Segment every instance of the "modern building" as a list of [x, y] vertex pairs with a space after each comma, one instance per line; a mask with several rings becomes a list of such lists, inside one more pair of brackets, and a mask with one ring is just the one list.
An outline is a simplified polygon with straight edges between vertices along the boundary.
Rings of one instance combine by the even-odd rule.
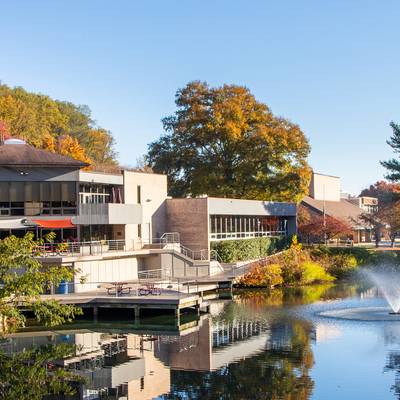
[[31, 230], [37, 238], [45, 238], [48, 233], [53, 232], [57, 235], [53, 242], [46, 244], [44, 263], [68, 265], [82, 272], [89, 283], [82, 284], [77, 276], [74, 289], [82, 291], [96, 289], [99, 283], [121, 280], [135, 280], [140, 275], [162, 271], [159, 276], [180, 277], [204, 276], [222, 271], [210, 259], [210, 244], [214, 241], [255, 238], [262, 236], [287, 236], [296, 233], [296, 204], [287, 203], [206, 197], [173, 199], [167, 197], [167, 177], [163, 175], [126, 170], [112, 174], [89, 171], [87, 164], [62, 155], [35, 148], [18, 139], [9, 139], [0, 145], [0, 239], [12, 234], [21, 236]]
[[85, 171], [86, 164], [68, 157], [35, 148], [20, 140], [10, 139], [0, 146], [0, 234], [2, 238], [11, 234], [21, 235], [28, 231], [33, 231], [40, 237], [51, 231], [56, 233], [56, 242], [62, 241], [79, 242], [98, 240], [124, 240], [126, 248], [134, 248], [134, 240], [150, 241], [153, 236], [164, 232], [165, 228], [163, 205], [167, 196], [167, 183], [165, 175], [139, 173], [132, 171], [122, 171], [119, 175]]
[[294, 203], [288, 203], [224, 198], [202, 197], [195, 198], [168, 199], [166, 203], [167, 229], [172, 232], [179, 232], [182, 244], [196, 251], [210, 250], [210, 243], [214, 241], [235, 240], [254, 238], [268, 236], [289, 236], [296, 233], [296, 218], [297, 208]]
[[365, 212], [370, 212], [377, 207], [378, 201], [376, 198], [359, 197], [355, 198], [344, 196], [341, 192], [341, 187], [340, 178], [335, 176], [325, 175], [319, 173], [313, 172], [309, 190], [309, 195], [302, 200], [300, 206], [308, 211], [312, 217], [325, 215], [346, 222], [352, 229], [351, 239], [355, 242], [369, 242], [373, 240], [371, 228], [359, 217]]

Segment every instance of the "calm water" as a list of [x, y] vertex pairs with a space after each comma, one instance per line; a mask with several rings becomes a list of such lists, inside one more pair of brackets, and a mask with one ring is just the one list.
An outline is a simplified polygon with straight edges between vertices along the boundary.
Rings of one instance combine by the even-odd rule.
[[[331, 319], [317, 315], [321, 311], [351, 307], [379, 306], [385, 304], [372, 289], [349, 285], [345, 286], [321, 286], [289, 291], [275, 291], [270, 295], [264, 292], [249, 291], [236, 294], [233, 300], [217, 300], [212, 303], [211, 314], [201, 316], [200, 321], [189, 315], [179, 329], [166, 325], [170, 321], [154, 318], [145, 320], [146, 326], [133, 330], [129, 323], [112, 322], [99, 324], [80, 322], [66, 330], [21, 333], [1, 343], [4, 353], [16, 356], [23, 351], [41, 347], [75, 345], [74, 355], [47, 365], [50, 371], [62, 363], [68, 371], [85, 378], [85, 382], [77, 384], [77, 394], [69, 399], [268, 399], [306, 400], [354, 399], [373, 400], [400, 399], [400, 322], [363, 322]], [[21, 393], [29, 392], [20, 374]], [[29, 384], [31, 392], [40, 390]], [[3, 380], [13, 378], [2, 376]]]

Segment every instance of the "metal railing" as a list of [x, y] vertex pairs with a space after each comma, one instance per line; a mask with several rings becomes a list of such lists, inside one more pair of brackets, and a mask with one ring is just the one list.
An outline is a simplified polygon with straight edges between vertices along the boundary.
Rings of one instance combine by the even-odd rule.
[[146, 239], [139, 239], [135, 240], [134, 247], [136, 249], [142, 249], [146, 248], [151, 249], [159, 249], [168, 250], [172, 252], [179, 253], [192, 260], [197, 261], [208, 261], [208, 249], [197, 250], [193, 250], [185, 246], [180, 243], [180, 237], [179, 233], [175, 232], [170, 233], [164, 233], [160, 238]]
[[[176, 278], [152, 278], [150, 273], [147, 278], [142, 277], [136, 280], [125, 280], [118, 282], [99, 281], [75, 282], [62, 282], [57, 286], [53, 285], [44, 295], [59, 295], [66, 296], [73, 295], [75, 298], [81, 296], [96, 296], [119, 297], [140, 297], [152, 295], [150, 294], [142, 294], [140, 289], [144, 289], [149, 286], [159, 289], [157, 294], [154, 294], [154, 296], [173, 294], [180, 296], [192, 293], [201, 293], [199, 289], [201, 285], [196, 279]], [[121, 291], [115, 290], [110, 291], [106, 289], [115, 287], [120, 284], [123, 289], [130, 289]]]
[[173, 232], [171, 233], [165, 233], [161, 238], [128, 240], [103, 240], [75, 242], [61, 242], [45, 243], [37, 248], [38, 252], [43, 256], [73, 256], [100, 255], [111, 252], [120, 252], [135, 251], [145, 249], [157, 249], [164, 250], [175, 253], [176, 255], [180, 254], [194, 261], [208, 261], [208, 250], [206, 249], [195, 251], [182, 245], [180, 241], [179, 233]]
[[114, 252], [127, 251], [127, 244], [125, 240], [101, 240], [99, 241], [69, 242], [61, 242], [45, 243], [37, 248], [38, 251], [41, 256], [74, 256], [97, 255], [102, 255], [103, 253]]
[[214, 260], [220, 262], [218, 263], [223, 263], [223, 261], [221, 257], [217, 251], [217, 249], [216, 251], [215, 249], [210, 251], [210, 260]]

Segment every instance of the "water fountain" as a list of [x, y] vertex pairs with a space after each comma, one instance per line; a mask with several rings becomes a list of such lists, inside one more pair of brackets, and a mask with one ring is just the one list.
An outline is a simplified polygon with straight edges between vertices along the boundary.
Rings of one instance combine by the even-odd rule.
[[364, 321], [400, 321], [400, 272], [382, 268], [379, 270], [365, 270], [363, 273], [368, 280], [375, 284], [376, 288], [384, 297], [389, 307], [363, 307], [339, 309], [324, 311], [318, 314], [322, 316], [342, 319]]
[[392, 272], [372, 271], [366, 271], [365, 273], [376, 285], [385, 298], [387, 302], [390, 306], [392, 311], [391, 310], [390, 314], [399, 314], [400, 310], [400, 278], [399, 273]]

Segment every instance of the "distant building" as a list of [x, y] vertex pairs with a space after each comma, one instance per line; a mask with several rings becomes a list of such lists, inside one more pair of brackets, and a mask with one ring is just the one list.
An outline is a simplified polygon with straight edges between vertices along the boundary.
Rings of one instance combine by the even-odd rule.
[[364, 210], [365, 212], [372, 213], [376, 212], [378, 208], [378, 199], [374, 197], [361, 196], [359, 197], [349, 197], [348, 201], [356, 205], [360, 208]]
[[309, 195], [302, 200], [300, 207], [304, 207], [309, 212], [311, 216], [316, 215], [324, 215], [332, 217], [336, 219], [344, 221], [352, 227], [353, 232], [350, 238], [355, 242], [368, 242], [373, 240], [371, 229], [360, 219], [360, 215], [365, 212], [371, 212], [377, 205], [378, 200], [375, 198], [360, 197], [354, 198], [341, 194], [341, 189], [340, 178], [335, 176], [325, 175], [319, 173], [313, 172], [309, 190]]

